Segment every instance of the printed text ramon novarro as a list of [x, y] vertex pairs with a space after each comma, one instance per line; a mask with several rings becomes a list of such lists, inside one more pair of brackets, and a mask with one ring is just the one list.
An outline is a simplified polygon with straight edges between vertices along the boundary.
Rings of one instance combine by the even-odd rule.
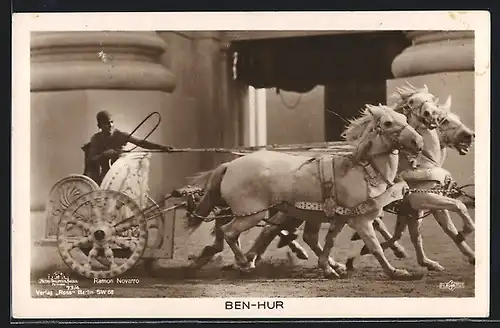
[[136, 278], [111, 278], [107, 279], [103, 278], [94, 278], [93, 281], [94, 284], [139, 284], [140, 282], [140, 280]]

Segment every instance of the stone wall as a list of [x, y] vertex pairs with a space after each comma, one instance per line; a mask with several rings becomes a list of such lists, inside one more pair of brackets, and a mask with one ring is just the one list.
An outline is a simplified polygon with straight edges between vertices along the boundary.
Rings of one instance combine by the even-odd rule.
[[[163, 32], [45, 32], [33, 34], [31, 42], [31, 188], [31, 228], [33, 241], [43, 239], [45, 230], [44, 207], [50, 188], [59, 180], [70, 174], [83, 172], [83, 152], [80, 147], [97, 131], [95, 115], [98, 111], [105, 109], [113, 113], [115, 126], [130, 133], [150, 112], [158, 111], [162, 118], [160, 126], [147, 140], [180, 148], [199, 148], [233, 146], [239, 142], [238, 110], [233, 110], [235, 98], [231, 97], [230, 71], [226, 64], [225, 52], [216, 33]], [[200, 170], [211, 168], [224, 158], [197, 153], [175, 153], [171, 154], [153, 154], [151, 161], [150, 180], [151, 198], [160, 199], [173, 188], [185, 184], [185, 178]], [[54, 247], [33, 247], [32, 256], [32, 269], [39, 270], [62, 265]], [[144, 137], [156, 122], [154, 118], [137, 132], [137, 137]]]
[[280, 95], [276, 93], [275, 89], [266, 89], [267, 125], [267, 140], [268, 144], [280, 144], [299, 143], [320, 142], [325, 140], [325, 126], [324, 122], [325, 118], [325, 88], [322, 86], [318, 86], [309, 92], [301, 94], [293, 92], [289, 92], [281, 90]]
[[[98, 131], [95, 118], [97, 112], [104, 109], [110, 111], [114, 116], [115, 125], [120, 129], [130, 132], [145, 116], [154, 111], [158, 111], [166, 122], [172, 115], [171, 96], [176, 84], [175, 76], [164, 66], [160, 64], [160, 56], [166, 49], [166, 43], [153, 32], [65, 32], [47, 33], [32, 34], [31, 97], [31, 207], [38, 209], [43, 208], [48, 192], [55, 182], [69, 174], [83, 172], [83, 152], [80, 147], [88, 141], [91, 135]], [[158, 195], [165, 191], [163, 185], [163, 175], [166, 158], [162, 156], [154, 156], [151, 165], [151, 173], [158, 182], [151, 186], [153, 195]], [[151, 136], [151, 140], [164, 144], [170, 143], [168, 136], [169, 124], [163, 123], [157, 131]], [[147, 134], [145, 126], [138, 134]]]

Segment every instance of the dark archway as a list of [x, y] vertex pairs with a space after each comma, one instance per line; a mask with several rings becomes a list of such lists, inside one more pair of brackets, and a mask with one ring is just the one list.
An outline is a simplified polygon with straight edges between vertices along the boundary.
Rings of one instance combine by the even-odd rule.
[[[236, 41], [231, 43], [231, 51], [237, 54], [236, 71], [236, 79], [257, 88], [274, 88], [281, 90], [300, 92], [307, 92], [318, 85], [325, 85], [325, 108], [334, 111], [345, 119], [353, 117], [366, 104], [386, 103], [386, 80], [392, 78], [391, 65], [394, 58], [409, 45], [409, 41], [401, 31], [381, 31], [379, 32], [365, 32], [314, 36]], [[325, 140], [340, 140], [340, 134], [346, 124], [340, 117], [329, 113], [325, 113]]]

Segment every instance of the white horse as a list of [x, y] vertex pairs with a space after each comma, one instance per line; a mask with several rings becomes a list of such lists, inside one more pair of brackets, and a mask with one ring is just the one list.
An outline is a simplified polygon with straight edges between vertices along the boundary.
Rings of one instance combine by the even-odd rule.
[[[364, 110], [361, 117], [351, 122], [345, 133], [347, 140], [354, 142], [356, 147], [351, 156], [333, 155], [310, 157], [263, 150], [236, 159], [222, 164], [214, 170], [200, 174], [189, 183], [204, 187], [205, 193], [193, 215], [188, 218], [188, 226], [194, 231], [215, 206], [228, 206], [234, 216], [230, 222], [219, 227], [226, 241], [235, 255], [236, 264], [244, 271], [249, 271], [255, 267], [253, 262], [249, 262], [240, 248], [238, 240], [241, 233], [250, 229], [266, 218], [266, 211], [271, 210], [287, 213], [303, 220], [319, 222], [331, 222], [331, 228], [325, 239], [325, 248], [317, 263], [327, 277], [338, 276], [334, 269], [346, 270], [344, 265], [329, 262], [329, 254], [334, 244], [334, 238], [346, 223], [358, 232], [378, 260], [387, 275], [394, 279], [412, 276], [405, 270], [395, 269], [387, 260], [377, 239], [372, 224], [373, 220], [379, 216], [384, 206], [403, 197], [407, 185], [404, 181], [394, 182], [398, 167], [398, 150], [418, 154], [423, 148], [423, 138], [408, 123], [405, 116], [385, 106], [367, 106]], [[207, 246], [199, 257], [213, 256], [213, 251], [207, 255]]]
[[[475, 254], [465, 241], [466, 235], [474, 231], [474, 225], [465, 205], [462, 201], [438, 194], [437, 193], [416, 193], [408, 197], [407, 204], [414, 213], [411, 215], [403, 210], [398, 213], [394, 235], [392, 237], [379, 217], [375, 222], [375, 227], [386, 240], [381, 246], [385, 249], [401, 239], [404, 230], [407, 225], [411, 240], [415, 249], [418, 263], [427, 269], [441, 271], [445, 269], [439, 263], [428, 258], [424, 251], [420, 229], [422, 221], [421, 210], [429, 210], [445, 233], [452, 239], [471, 264], [475, 264]], [[437, 150], [421, 159], [421, 170], [403, 172], [402, 176], [409, 184], [413, 188], [425, 190], [442, 186], [444, 178], [452, 176], [441, 167], [446, 157], [447, 148], [456, 149], [462, 157], [467, 154], [475, 138], [474, 132], [462, 123], [459, 116], [450, 112], [451, 98], [449, 98], [443, 108], [440, 120], [440, 125], [437, 130], [440, 146], [439, 153]], [[464, 220], [464, 230], [459, 233], [450, 217], [449, 210], [459, 214]], [[350, 257], [347, 263], [349, 268], [353, 268], [354, 257]], [[365, 245], [361, 251], [360, 255], [368, 254], [368, 250]]]
[[[431, 116], [420, 110], [412, 110], [410, 104], [416, 103], [410, 99], [429, 93], [424, 85], [424, 89], [408, 88], [399, 88], [397, 95], [399, 99], [395, 106], [398, 111], [402, 111], [407, 115], [410, 125], [424, 136], [424, 155], [419, 155], [424, 169], [429, 168], [429, 162], [438, 161], [441, 167], [446, 151], [445, 147], [456, 148], [462, 154], [466, 154], [474, 137], [473, 132], [464, 125], [457, 116], [449, 112], [451, 104], [451, 96], [439, 110], [439, 117], [440, 124], [436, 132], [427, 128], [427, 126], [436, 127], [431, 121], [425, 119]], [[450, 218], [447, 210], [432, 211], [434, 215], [443, 229], [457, 244], [460, 249], [469, 259], [473, 264], [474, 258], [474, 253], [464, 241], [464, 234], [469, 233], [475, 228], [464, 204], [458, 200], [435, 194], [424, 194], [413, 194], [406, 198], [418, 209], [425, 208], [430, 201], [430, 208], [435, 209], [445, 208], [460, 213], [464, 220], [464, 233], [458, 233]], [[279, 231], [284, 228], [292, 231], [302, 224], [302, 221], [291, 217], [277, 219], [281, 226], [266, 226], [247, 254], [247, 258], [254, 261], [260, 258]], [[404, 248], [397, 243], [407, 223], [407, 217], [400, 214], [394, 238], [379, 217], [374, 222], [374, 226], [387, 241], [382, 244], [383, 249], [391, 247], [398, 258], [407, 257]], [[411, 181], [410, 187], [419, 189], [436, 187], [436, 183], [443, 183], [444, 177], [449, 176], [448, 172], [430, 165], [432, 170], [430, 176], [422, 176], [422, 171], [407, 171], [402, 175]], [[419, 264], [432, 270], [438, 270], [442, 268], [438, 263], [429, 259], [425, 256], [418, 227], [414, 223], [420, 221], [412, 220], [411, 237], [417, 253], [417, 259]], [[317, 255], [321, 252], [318, 242], [318, 236], [321, 224], [306, 221], [303, 234], [303, 239]], [[400, 165], [400, 170], [404, 170], [411, 166], [406, 156], [401, 156]], [[351, 269], [355, 257], [350, 257], [347, 264]], [[362, 256], [368, 252], [367, 245], [361, 251]], [[356, 233], [352, 240], [360, 239]]]
[[[410, 125], [414, 127], [424, 126], [433, 129], [437, 126], [439, 116], [441, 111], [438, 106], [438, 100], [433, 94], [429, 93], [426, 86], [420, 89], [411, 86], [399, 89], [399, 95], [397, 104], [393, 107], [400, 111], [404, 110]], [[247, 258], [252, 261], [257, 261], [265, 251], [281, 229], [288, 231], [288, 235], [294, 235], [293, 232], [304, 222], [289, 215], [279, 214], [272, 221], [276, 224], [265, 227], [247, 254]], [[307, 221], [305, 225], [303, 233], [303, 238], [306, 243], [314, 252], [318, 256], [323, 251], [318, 241], [319, 233], [321, 226], [320, 222]], [[401, 257], [406, 255], [403, 247], [396, 242], [391, 247], [395, 253]], [[282, 239], [278, 247], [287, 245], [283, 241], [284, 238], [280, 236]], [[391, 234], [387, 231], [388, 239]], [[335, 263], [330, 258], [331, 264]]]

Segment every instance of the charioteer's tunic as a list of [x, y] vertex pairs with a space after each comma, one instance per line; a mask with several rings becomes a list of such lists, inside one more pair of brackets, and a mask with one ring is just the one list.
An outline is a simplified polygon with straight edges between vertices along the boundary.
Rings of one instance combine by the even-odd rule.
[[114, 156], [110, 157], [101, 155], [108, 150], [113, 150], [117, 151], [122, 150], [124, 146], [128, 143], [129, 135], [115, 128], [110, 135], [106, 135], [102, 131], [95, 134], [91, 137], [90, 142], [84, 145], [82, 149], [85, 153], [85, 163], [84, 174], [92, 179], [97, 183], [100, 184], [113, 163], [118, 159], [118, 156]]

